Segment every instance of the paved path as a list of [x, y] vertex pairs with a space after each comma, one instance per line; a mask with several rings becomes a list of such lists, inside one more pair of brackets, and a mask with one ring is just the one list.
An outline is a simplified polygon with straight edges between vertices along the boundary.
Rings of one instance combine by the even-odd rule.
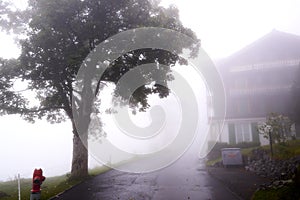
[[210, 166], [207, 170], [213, 177], [219, 180], [231, 190], [243, 199], [251, 199], [251, 198], [258, 187], [263, 184], [270, 182], [270, 179], [261, 177], [251, 172], [246, 171], [244, 168], [210, 168]]
[[78, 185], [57, 197], [56, 200], [119, 200], [145, 200], [149, 199], [158, 200], [183, 200], [187, 199], [196, 200], [231, 200], [240, 199], [228, 189], [218, 180], [212, 177], [201, 163], [195, 154], [186, 154], [184, 156], [172, 165], [163, 169], [152, 173], [140, 174], [126, 173], [114, 170], [105, 173], [97, 176], [88, 181]]

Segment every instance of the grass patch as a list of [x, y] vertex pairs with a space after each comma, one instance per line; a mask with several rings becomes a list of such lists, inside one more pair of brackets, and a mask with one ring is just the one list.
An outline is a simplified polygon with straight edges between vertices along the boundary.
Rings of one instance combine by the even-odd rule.
[[[300, 155], [300, 140], [290, 140], [284, 143], [279, 143], [273, 144], [273, 147], [274, 159], [282, 160], [287, 159]], [[258, 147], [265, 150], [269, 153], [270, 156], [270, 147], [269, 145], [265, 145], [265, 146]]]
[[89, 175], [91, 176], [95, 176], [101, 174], [110, 170], [112, 168], [110, 168], [106, 166], [100, 166], [102, 167], [97, 167], [89, 170]]
[[[295, 181], [291, 184], [278, 189], [274, 189], [260, 190], [255, 193], [252, 199], [255, 200], [271, 199], [274, 200], [289, 200], [300, 199], [299, 182], [297, 187]], [[284, 143], [273, 144], [274, 159], [281, 160], [286, 160], [296, 156], [300, 156], [300, 140], [291, 140]], [[261, 148], [268, 151], [269, 154], [270, 152], [270, 147], [271, 146], [268, 145], [260, 147]], [[299, 167], [298, 169], [299, 173], [300, 173]]]
[[[47, 177], [45, 182], [41, 185], [42, 191], [41, 198], [44, 199], [48, 199], [70, 188], [75, 185], [80, 183], [82, 181], [76, 180], [70, 181], [69, 178], [69, 174], [64, 174], [66, 175], [51, 177]], [[0, 199], [3, 200], [14, 200], [18, 199], [18, 191], [17, 187], [18, 185], [17, 180], [12, 180], [14, 181], [0, 182]], [[22, 179], [20, 180], [21, 186], [21, 196], [22, 200], [25, 200], [30, 198], [30, 192], [32, 184], [32, 180], [33, 179], [30, 178], [26, 179]], [[89, 173], [91, 177], [92, 177], [105, 172], [109, 170], [110, 168], [104, 166], [102, 167], [97, 167], [93, 169], [89, 170]], [[5, 196], [5, 194], [7, 195], [9, 196]]]
[[[50, 177], [46, 177], [45, 181], [41, 187], [42, 191], [41, 196], [42, 199], [48, 199], [78, 184], [85, 180], [69, 180], [70, 175], [69, 173], [61, 176]], [[18, 185], [17, 180], [12, 180], [14, 181], [0, 182], [0, 200], [14, 200], [18, 199], [18, 188], [17, 190]], [[32, 184], [32, 178], [26, 179], [20, 179], [21, 187], [21, 200], [28, 200], [30, 197], [30, 192]], [[89, 174], [90, 178], [108, 171], [112, 168], [105, 166], [99, 166], [101, 167], [96, 167], [92, 169], [89, 169]], [[136, 157], [129, 159], [115, 164], [116, 166], [128, 163], [137, 159]]]
[[274, 149], [274, 158], [279, 159], [288, 159], [295, 156], [300, 155], [300, 140], [293, 140], [289, 141], [285, 142], [287, 143], [279, 144], [275, 144]]
[[268, 199], [277, 200], [295, 200], [300, 199], [300, 194], [298, 189], [295, 184], [290, 184], [292, 185], [283, 186], [282, 188], [265, 190], [260, 190], [256, 192], [255, 193], [252, 198], [252, 200], [264, 200]]
[[206, 165], [207, 166], [213, 166], [218, 162], [222, 161], [221, 155], [220, 157], [210, 160], [207, 160]]
[[[283, 159], [287, 159], [300, 155], [300, 140], [290, 140], [285, 143], [277, 144], [273, 144], [274, 159], [283, 160]], [[218, 148], [213, 149], [212, 156], [208, 156], [208, 159], [206, 163], [207, 166], [212, 166], [216, 163], [222, 160], [221, 155], [221, 147], [216, 147]], [[270, 155], [270, 148], [269, 144], [264, 146], [254, 147], [245, 148], [241, 148], [241, 152], [244, 157], [250, 157], [252, 156], [252, 152], [253, 150], [258, 148], [266, 150]], [[224, 144], [222, 147], [223, 148]]]

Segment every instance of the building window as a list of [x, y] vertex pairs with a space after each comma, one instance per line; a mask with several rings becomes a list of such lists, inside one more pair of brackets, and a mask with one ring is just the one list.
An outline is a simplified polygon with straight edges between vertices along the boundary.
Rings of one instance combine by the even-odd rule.
[[251, 134], [251, 128], [249, 124], [245, 123], [240, 123], [235, 125], [236, 141], [237, 143], [246, 142], [250, 142], [252, 141]]

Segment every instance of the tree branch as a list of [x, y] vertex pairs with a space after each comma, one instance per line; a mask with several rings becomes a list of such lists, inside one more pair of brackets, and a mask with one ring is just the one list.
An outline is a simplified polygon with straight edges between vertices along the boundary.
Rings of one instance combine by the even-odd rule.
[[26, 109], [28, 108], [24, 109], [21, 109], [21, 113], [23, 114], [24, 113], [32, 113], [44, 111], [48, 111], [52, 110], [61, 109], [65, 110], [66, 108], [63, 106], [59, 106], [55, 107], [46, 107], [35, 109]]

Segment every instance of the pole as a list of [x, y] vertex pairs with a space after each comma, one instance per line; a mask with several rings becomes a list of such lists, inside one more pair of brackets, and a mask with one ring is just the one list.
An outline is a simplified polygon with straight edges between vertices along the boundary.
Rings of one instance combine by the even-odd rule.
[[18, 199], [21, 200], [21, 196], [20, 185], [20, 174], [18, 174]]
[[272, 141], [272, 137], [271, 130], [269, 130], [269, 137], [270, 147], [271, 155], [271, 159], [273, 159], [273, 152]]

